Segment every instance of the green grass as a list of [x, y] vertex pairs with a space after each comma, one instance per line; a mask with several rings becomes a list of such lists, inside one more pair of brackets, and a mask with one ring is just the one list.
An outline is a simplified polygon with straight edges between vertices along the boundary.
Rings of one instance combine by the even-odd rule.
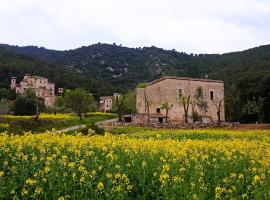
[[47, 130], [57, 129], [57, 130], [65, 128], [72, 126], [83, 124], [89, 125], [95, 123], [99, 121], [115, 118], [116, 118], [116, 114], [106, 113], [88, 113], [86, 117], [83, 117], [83, 118], [82, 122], [77, 116], [73, 115], [72, 117], [60, 119], [55, 119], [52, 115], [52, 119], [48, 118], [41, 118], [37, 121], [32, 117], [14, 117], [2, 118], [0, 119], [0, 123], [10, 124], [9, 125], [8, 132], [16, 134], [23, 134], [23, 132], [31, 131], [36, 133], [43, 132]]

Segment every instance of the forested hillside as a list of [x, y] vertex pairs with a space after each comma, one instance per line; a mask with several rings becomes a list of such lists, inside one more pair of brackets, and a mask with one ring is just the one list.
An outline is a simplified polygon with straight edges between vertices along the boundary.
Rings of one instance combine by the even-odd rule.
[[114, 91], [118, 91], [118, 88], [114, 88], [112, 85], [96, 79], [91, 78], [84, 73], [80, 73], [73, 69], [68, 69], [60, 65], [52, 64], [33, 58], [23, 55], [19, 55], [9, 51], [0, 48], [0, 88], [9, 88], [10, 84], [10, 79], [12, 76], [16, 76], [19, 82], [22, 79], [24, 74], [29, 73], [33, 75], [43, 76], [49, 78], [49, 82], [50, 81], [55, 83], [57, 88], [62, 87], [71, 89], [79, 87], [83, 87], [87, 89], [95, 94], [95, 96], [111, 94]]
[[[65, 82], [67, 87], [85, 86], [78, 79], [82, 77], [83, 82], [87, 82], [87, 89], [99, 94], [114, 90], [118, 87], [124, 89], [133, 89], [140, 82], [149, 81], [167, 75], [197, 77], [225, 80], [225, 90], [226, 116], [228, 120], [250, 122], [258, 120], [258, 115], [248, 111], [247, 105], [253, 102], [254, 106], [259, 110], [261, 105], [263, 110], [260, 114], [266, 122], [270, 122], [270, 45], [263, 46], [240, 52], [236, 52], [224, 54], [204, 54], [196, 55], [153, 47], [135, 48], [129, 48], [116, 45], [103, 44], [99, 43], [93, 45], [72, 50], [62, 51], [50, 50], [33, 46], [23, 47], [4, 45], [0, 45], [1, 49], [8, 49], [14, 52], [40, 59], [49, 64], [44, 64], [49, 69], [44, 69], [40, 75], [48, 76], [62, 87]], [[25, 65], [16, 65], [17, 70], [13, 70], [15, 76], [17, 73], [21, 75], [26, 72]], [[65, 74], [56, 75], [55, 71], [62, 70], [66, 70]], [[259, 105], [258, 101], [259, 97], [264, 97], [264, 102]], [[36, 63], [35, 59], [30, 61], [28, 57], [29, 62]], [[7, 76], [14, 75], [10, 72]], [[2, 74], [1, 76], [1, 82], [3, 82]], [[0, 61], [2, 63], [3, 56]], [[101, 83], [104, 87], [100, 87]], [[98, 82], [99, 84], [93, 84]]]

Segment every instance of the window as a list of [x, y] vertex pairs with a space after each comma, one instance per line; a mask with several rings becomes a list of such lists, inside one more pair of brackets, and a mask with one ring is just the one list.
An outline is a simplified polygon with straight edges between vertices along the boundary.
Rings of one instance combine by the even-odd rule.
[[179, 98], [183, 96], [183, 92], [182, 89], [178, 89], [178, 92], [177, 97]]
[[214, 91], [210, 91], [210, 100], [213, 100], [214, 98]]
[[160, 108], [157, 108], [156, 111], [157, 114], [160, 113]]

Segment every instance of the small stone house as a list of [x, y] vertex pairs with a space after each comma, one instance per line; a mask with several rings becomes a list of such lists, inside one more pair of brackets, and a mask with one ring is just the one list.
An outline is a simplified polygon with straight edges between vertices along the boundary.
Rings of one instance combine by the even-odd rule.
[[55, 97], [55, 84], [53, 83], [49, 83], [48, 79], [43, 77], [37, 76], [32, 76], [29, 74], [25, 74], [23, 79], [18, 85], [16, 82], [16, 77], [12, 77], [11, 80], [11, 86], [10, 84], [11, 89], [14, 89], [17, 94], [24, 94], [28, 88], [32, 89], [35, 93], [37, 97], [39, 97], [43, 98], [45, 103], [46, 107], [50, 107], [53, 106]]
[[[200, 113], [202, 117], [202, 122], [205, 123], [215, 122], [218, 120], [217, 111], [217, 106], [221, 100], [221, 121], [225, 121], [224, 104], [224, 82], [219, 80], [201, 79], [196, 78], [176, 77], [165, 77], [153, 81], [147, 84], [145, 88], [136, 88], [136, 116], [134, 119], [134, 123], [140, 123], [145, 122], [148, 118], [148, 108], [149, 110], [149, 114], [150, 122], [154, 122], [158, 123], [164, 122], [165, 114], [166, 114], [164, 109], [161, 109], [161, 105], [164, 103], [168, 103], [173, 106], [168, 112], [168, 120], [173, 123], [183, 123], [185, 118], [183, 105], [181, 105], [180, 100], [181, 96], [188, 97], [190, 94], [190, 100], [196, 95], [197, 88], [201, 87], [203, 94], [203, 99], [207, 102], [208, 108], [206, 113]], [[191, 114], [192, 116], [192, 109], [190, 105], [189, 107], [188, 117], [190, 122], [192, 121]]]
[[107, 112], [111, 110], [113, 105], [113, 102], [115, 99], [120, 97], [120, 94], [118, 93], [114, 93], [113, 96], [101, 96], [100, 99], [99, 103], [98, 110], [102, 112]]

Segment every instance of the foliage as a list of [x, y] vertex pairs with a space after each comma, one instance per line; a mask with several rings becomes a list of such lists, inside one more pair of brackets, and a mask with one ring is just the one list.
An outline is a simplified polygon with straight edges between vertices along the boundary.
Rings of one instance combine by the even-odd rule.
[[1, 99], [14, 100], [16, 98], [16, 94], [14, 90], [4, 88], [0, 88], [0, 101]]
[[197, 111], [193, 111], [192, 113], [192, 117], [191, 115], [193, 122], [197, 122], [201, 120], [201, 117]]
[[264, 122], [263, 121], [264, 115], [264, 109], [263, 109], [266, 99], [266, 98], [259, 97], [257, 101], [256, 100], [254, 97], [253, 100], [248, 100], [247, 103], [247, 111], [249, 115], [255, 114], [256, 116], [257, 114], [257, 117], [260, 123]]
[[[9, 49], [17, 54], [8, 53], [4, 50], [0, 51], [0, 86], [9, 87], [9, 81], [11, 76], [17, 76], [21, 78], [23, 74], [33, 72], [33, 74], [45, 76], [54, 82], [60, 87], [70, 88], [83, 87], [88, 89], [97, 97], [101, 95], [108, 95], [116, 91], [131, 89], [135, 88], [138, 83], [143, 82], [147, 82], [163, 76], [178, 76], [202, 78], [206, 75], [211, 79], [216, 79], [223, 80], [225, 84], [225, 99], [226, 119], [233, 121], [248, 122], [254, 122], [258, 120], [242, 111], [246, 106], [248, 99], [261, 96], [267, 98], [263, 106], [264, 112], [263, 121], [270, 122], [270, 79], [270, 45], [258, 47], [244, 51], [222, 54], [189, 54], [172, 50], [166, 50], [154, 47], [135, 48], [129, 48], [115, 45], [103, 44], [99, 43], [93, 45], [72, 50], [64, 51], [56, 51], [32, 46], [24, 47], [2, 45], [2, 49]], [[40, 59], [45, 62], [23, 56], [19, 56], [18, 53]], [[53, 63], [49, 64], [43, 62]]]
[[15, 101], [14, 100], [13, 110], [15, 115], [38, 115], [40, 111], [41, 112], [45, 110], [45, 108], [44, 99], [36, 96], [36, 95], [31, 89], [27, 89], [25, 94], [18, 95]]
[[35, 135], [28, 133], [22, 136], [17, 136], [1, 134], [0, 139], [0, 176], [1, 199], [26, 199], [30, 198], [43, 199], [165, 199], [269, 199], [270, 182], [269, 178], [269, 146], [270, 136], [269, 131], [241, 131], [219, 130], [160, 130], [148, 131], [143, 130], [127, 135], [112, 135], [106, 132], [104, 136], [84, 136], [80, 134], [75, 136], [62, 134], [53, 134], [49, 132]]
[[31, 131], [35, 133], [39, 132], [43, 132], [47, 130], [57, 129], [55, 130], [57, 130], [65, 128], [72, 126], [83, 124], [90, 124], [90, 125], [100, 121], [111, 119], [116, 117], [116, 115], [111, 113], [103, 113], [96, 112], [92, 113], [87, 113], [87, 117], [84, 117], [84, 119], [82, 122], [76, 115], [70, 114], [52, 114], [42, 113], [39, 115], [39, 119], [37, 122], [33, 116], [23, 116], [5, 115], [0, 119], [0, 123], [9, 124], [9, 131], [10, 133], [19, 134], [23, 134], [23, 132]]
[[205, 100], [204, 93], [202, 87], [198, 87], [196, 90], [196, 92], [193, 99], [195, 106], [197, 106], [200, 112], [203, 113], [207, 113], [208, 107], [207, 101]]
[[165, 110], [166, 122], [168, 122], [168, 114], [169, 110], [171, 110], [173, 106], [173, 104], [169, 104], [168, 102], [164, 103], [163, 103], [160, 108], [160, 109]]
[[6, 124], [0, 123], [0, 133], [6, 131], [8, 131], [9, 127], [9, 124]]
[[94, 99], [92, 95], [90, 94], [85, 90], [80, 88], [76, 88], [75, 90], [66, 92], [64, 99], [65, 105], [66, 107], [72, 109], [79, 117], [81, 121], [82, 119], [82, 114], [89, 112], [94, 102]]
[[0, 99], [0, 117], [2, 117], [2, 115], [9, 114], [10, 110], [8, 101], [5, 99]]
[[136, 97], [135, 92], [130, 91], [128, 92], [127, 93], [122, 96], [124, 96], [124, 100], [123, 104], [124, 108], [124, 113], [127, 114], [135, 114], [136, 112]]
[[112, 111], [112, 112], [116, 112], [118, 116], [118, 121], [121, 122], [122, 122], [122, 118], [124, 114], [125, 110], [125, 103], [124, 105], [125, 96], [121, 95], [122, 96], [117, 97], [113, 100]]
[[145, 83], [140, 83], [135, 87], [138, 88], [145, 88], [147, 85], [147, 83], [143, 82]]

